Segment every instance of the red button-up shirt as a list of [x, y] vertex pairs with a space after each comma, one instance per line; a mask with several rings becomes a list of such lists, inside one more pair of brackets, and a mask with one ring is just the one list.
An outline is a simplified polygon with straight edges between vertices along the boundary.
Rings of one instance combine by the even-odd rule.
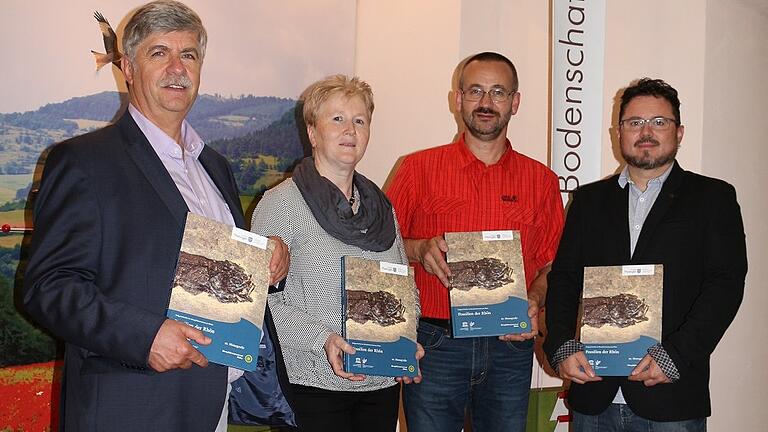
[[[396, 211], [403, 239], [424, 239], [442, 235], [446, 232], [462, 232], [492, 230], [520, 230], [526, 281], [528, 289], [538, 271], [554, 259], [563, 225], [563, 209], [556, 175], [544, 165], [513, 150], [508, 140], [507, 149], [497, 163], [487, 166], [468, 149], [462, 136], [457, 142], [417, 152], [404, 159], [387, 193]], [[413, 263], [415, 267], [415, 280], [419, 289], [423, 317], [449, 319], [449, 302], [447, 290], [436, 276], [427, 273], [419, 263]]]

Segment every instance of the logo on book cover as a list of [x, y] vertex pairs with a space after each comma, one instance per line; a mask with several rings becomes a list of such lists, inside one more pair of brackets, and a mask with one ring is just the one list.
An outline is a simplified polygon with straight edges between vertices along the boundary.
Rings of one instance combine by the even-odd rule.
[[247, 355], [245, 355], [244, 359], [246, 363], [251, 364], [253, 360], [253, 357], [249, 354]]
[[623, 265], [622, 268], [622, 276], [632, 276], [655, 275], [655, 265]]
[[528, 326], [526, 322], [525, 323], [524, 321], [519, 324], [520, 328], [524, 329]]
[[403, 276], [408, 276], [408, 266], [406, 265], [385, 262], [381, 261], [379, 264], [380, 268], [380, 272], [385, 273]]
[[268, 240], [267, 238], [233, 226], [230, 238], [233, 240], [263, 249], [267, 249]]
[[514, 231], [510, 230], [503, 230], [499, 231], [482, 231], [481, 233], [483, 241], [493, 241], [504, 240], [506, 241], [514, 239]]

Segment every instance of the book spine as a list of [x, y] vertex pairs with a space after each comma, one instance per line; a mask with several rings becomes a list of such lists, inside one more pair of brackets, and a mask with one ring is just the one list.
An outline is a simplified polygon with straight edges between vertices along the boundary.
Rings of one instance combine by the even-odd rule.
[[[341, 279], [340, 277], [341, 284], [341, 301], [342, 317], [341, 322], [342, 336], [346, 341], [347, 330], [346, 332], [347, 309], [346, 273], [346, 256], [341, 256]], [[344, 371], [351, 371], [351, 361], [350, 357], [347, 353], [343, 353]]]

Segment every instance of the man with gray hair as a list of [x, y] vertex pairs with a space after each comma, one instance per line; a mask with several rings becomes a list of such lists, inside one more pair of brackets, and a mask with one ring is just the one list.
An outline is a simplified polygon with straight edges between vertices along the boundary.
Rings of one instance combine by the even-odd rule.
[[[228, 383], [239, 377], [237, 371], [209, 363], [189, 342], [211, 343], [201, 331], [165, 317], [187, 211], [243, 228], [245, 224], [234, 178], [227, 161], [204, 143], [185, 119], [197, 96], [207, 36], [199, 16], [184, 4], [173, 1], [156, 1], [140, 7], [126, 25], [123, 42], [125, 54], [121, 61], [131, 100], [127, 111], [114, 125], [55, 145], [48, 156], [34, 210], [35, 231], [25, 280], [24, 305], [32, 317], [66, 343], [60, 420], [62, 431], [213, 431], [226, 430]], [[238, 417], [252, 422], [291, 423], [293, 415], [279, 385], [287, 382], [271, 316], [267, 309], [260, 370], [244, 378], [237, 393], [253, 393], [268, 406], [239, 401], [233, 404], [247, 412]], [[279, 241], [270, 263], [271, 284], [287, 275], [287, 248]]]

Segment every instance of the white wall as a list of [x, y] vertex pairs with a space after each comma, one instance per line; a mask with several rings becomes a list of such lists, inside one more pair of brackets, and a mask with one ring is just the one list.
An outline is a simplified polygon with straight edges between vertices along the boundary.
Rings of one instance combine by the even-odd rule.
[[371, 126], [372, 132], [366, 155], [359, 165], [358, 170], [375, 182], [382, 186], [398, 157], [419, 149], [450, 142], [456, 131], [456, 124], [449, 110], [448, 97], [452, 73], [459, 55], [460, 2], [456, 0], [425, 0], [421, 1], [397, 0], [378, 1], [374, 0], [359, 0], [357, 11], [357, 46], [354, 72], [372, 86], [376, 106]]
[[548, 3], [543, 1], [509, 0], [395, 0], [383, 2], [374, 0], [358, 0], [357, 41], [355, 73], [372, 85], [376, 104], [369, 148], [358, 170], [382, 186], [398, 157], [417, 150], [451, 142], [459, 128], [451, 112], [452, 97], [451, 92], [452, 78], [458, 63], [467, 56], [480, 51], [498, 51], [510, 57], [516, 65], [521, 83], [522, 102], [519, 112], [511, 121], [508, 136], [516, 149], [546, 163], [548, 155]]
[[768, 99], [768, 84], [765, 79], [768, 63], [768, 3], [757, 0], [736, 0], [728, 2], [709, 0], [707, 4], [706, 23], [703, 112], [702, 173], [725, 179], [736, 187], [746, 229], [749, 266], [744, 301], [734, 322], [717, 348], [713, 357], [711, 387], [714, 413], [710, 422], [711, 430], [766, 431], [768, 426], [764, 413], [765, 402], [764, 397], [768, 392], [768, 370], [764, 366], [768, 353], [768, 314], [764, 311], [768, 303], [768, 292], [763, 285], [768, 278], [768, 268], [765, 264], [768, 253], [768, 225], [764, 222], [768, 210], [765, 187], [768, 182], [768, 142], [768, 123], [763, 107]]
[[650, 0], [642, 3], [623, 1], [618, 2], [608, 0], [606, 6], [604, 113], [604, 130], [603, 175], [612, 174], [619, 165], [614, 153], [607, 150], [611, 142], [609, 138], [609, 128], [617, 122], [613, 101], [618, 91], [634, 80], [642, 77], [661, 78], [677, 89], [681, 100], [681, 118], [686, 127], [682, 147], [677, 158], [685, 169], [700, 171], [701, 161], [702, 114], [704, 51], [704, 23], [705, 9], [702, 0], [678, 0], [674, 1]]
[[546, 164], [548, 160], [548, 144], [549, 100], [548, 96], [549, 80], [549, 7], [547, 1], [505, 0], [462, 0], [460, 55], [460, 60], [479, 52], [488, 51], [495, 51], [503, 54], [510, 58], [516, 66], [520, 83], [521, 103], [518, 113], [511, 119], [507, 135], [515, 149]]

